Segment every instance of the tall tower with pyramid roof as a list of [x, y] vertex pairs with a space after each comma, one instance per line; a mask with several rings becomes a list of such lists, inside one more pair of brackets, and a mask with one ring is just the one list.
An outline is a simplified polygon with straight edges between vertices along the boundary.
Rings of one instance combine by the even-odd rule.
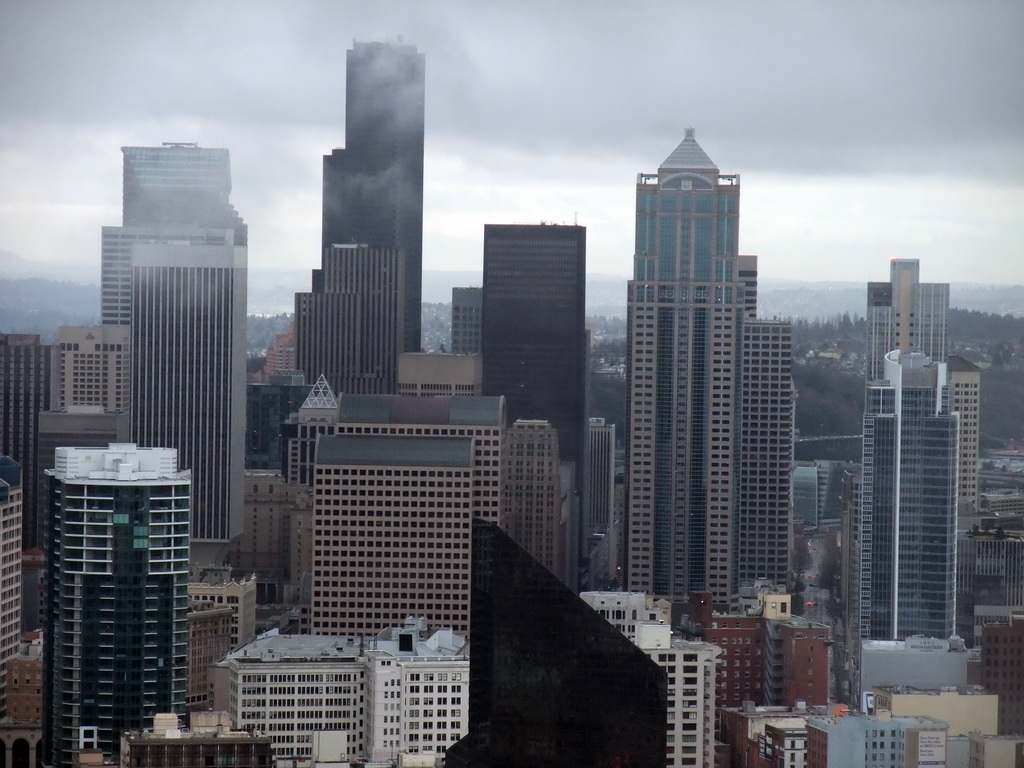
[[740, 176], [724, 175], [696, 141], [693, 129], [687, 129], [683, 140], [654, 173], [639, 173], [636, 185], [636, 237], [633, 276], [628, 288], [627, 546], [626, 551], [627, 588], [665, 596], [683, 596], [690, 592], [711, 592], [716, 602], [725, 602], [736, 590], [738, 479], [741, 436], [741, 351], [744, 322], [753, 319], [756, 309], [756, 257], [738, 255]]

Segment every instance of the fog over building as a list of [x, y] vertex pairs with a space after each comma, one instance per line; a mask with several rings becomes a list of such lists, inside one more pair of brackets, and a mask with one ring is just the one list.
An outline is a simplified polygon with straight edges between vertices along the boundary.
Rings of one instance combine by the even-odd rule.
[[[405, 288], [402, 313], [403, 323], [401, 351], [420, 352], [422, 256], [425, 60], [412, 44], [357, 41], [347, 53], [345, 108], [345, 149], [335, 149], [323, 158], [323, 195], [322, 248], [325, 252], [333, 246], [359, 244], [381, 249], [395, 249], [404, 253], [403, 280]], [[321, 372], [307, 373], [310, 381]]]
[[123, 147], [123, 215], [121, 227], [104, 227], [102, 231], [101, 276], [101, 315], [103, 325], [126, 325], [130, 323], [132, 245], [136, 242], [188, 242], [200, 245], [247, 245], [247, 226], [229, 202], [231, 187], [229, 150], [221, 148], [201, 148], [195, 143], [166, 143], [160, 147]]
[[195, 142], [166, 142], [160, 147], [123, 147], [123, 224], [127, 227], [156, 224], [190, 225], [202, 228], [233, 230], [235, 245], [247, 246], [247, 227], [229, 201], [231, 186], [230, 156], [227, 149], [199, 147]]

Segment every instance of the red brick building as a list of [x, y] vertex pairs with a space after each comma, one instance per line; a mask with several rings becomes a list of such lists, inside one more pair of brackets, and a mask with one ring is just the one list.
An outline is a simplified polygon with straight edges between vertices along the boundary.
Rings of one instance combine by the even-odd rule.
[[728, 765], [749, 768], [776, 768], [780, 765], [789, 766], [803, 763], [807, 737], [806, 720], [808, 716], [825, 714], [824, 708], [806, 709], [793, 709], [785, 707], [755, 707], [749, 701], [744, 707], [719, 710], [720, 730], [719, 739], [726, 747]]
[[982, 629], [980, 642], [981, 652], [981, 684], [990, 692], [999, 695], [999, 735], [1024, 734], [1024, 614], [1013, 614], [1008, 624], [985, 624]]
[[689, 621], [683, 629], [706, 642], [719, 646], [723, 651], [718, 663], [716, 699], [720, 707], [740, 707], [748, 701], [760, 706], [796, 707], [799, 701], [806, 705], [826, 705], [829, 699], [830, 659], [830, 627], [791, 615], [790, 595], [763, 595], [760, 607], [752, 614], [743, 615], [721, 614], [713, 610], [709, 593], [689, 597]]

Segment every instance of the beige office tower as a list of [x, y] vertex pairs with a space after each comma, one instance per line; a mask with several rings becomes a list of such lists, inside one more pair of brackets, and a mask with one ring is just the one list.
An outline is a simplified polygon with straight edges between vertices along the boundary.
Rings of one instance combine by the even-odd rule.
[[506, 430], [505, 449], [506, 460], [505, 481], [505, 513], [503, 527], [514, 540], [557, 577], [569, 585], [570, 576], [575, 584], [575, 573], [566, 573], [566, 520], [562, 518], [557, 430], [545, 420], [518, 420]]
[[639, 173], [636, 185], [636, 236], [633, 277], [628, 286], [627, 459], [627, 589], [669, 597], [711, 591], [716, 601], [726, 602], [734, 592], [732, 561], [736, 505], [740, 359], [740, 341], [744, 319], [752, 312], [756, 294], [756, 257], [738, 255], [740, 176], [722, 174], [688, 129], [685, 138], [654, 173]]
[[893, 259], [890, 264], [890, 282], [869, 282], [867, 286], [867, 321], [868, 331], [867, 354], [867, 381], [874, 381], [884, 378], [884, 359], [886, 354], [897, 349], [903, 352], [921, 352], [935, 362], [944, 362], [946, 358], [947, 317], [949, 305], [949, 283], [921, 283], [919, 279], [919, 261], [915, 259]]
[[[54, 468], [57, 447], [87, 447], [127, 441], [130, 435], [129, 412], [131, 403], [130, 330], [125, 324], [99, 326], [67, 326], [59, 328], [55, 359], [54, 390], [51, 397], [52, 409], [38, 413], [37, 451], [38, 466], [44, 469]], [[45, 499], [45, 476], [41, 472], [37, 479], [37, 499]], [[36, 541], [35, 530], [29, 540]]]
[[55, 407], [63, 411], [78, 406], [99, 407], [108, 412], [126, 412], [130, 405], [130, 335], [128, 326], [66, 326], [58, 328], [58, 388]]
[[742, 329], [741, 402], [739, 449], [737, 523], [735, 546], [736, 577], [740, 586], [767, 579], [777, 584], [791, 584], [790, 562], [793, 540], [793, 524], [791, 498], [791, 475], [793, 467], [795, 400], [791, 374], [792, 352], [792, 334], [789, 322], [747, 318]]
[[482, 356], [477, 354], [402, 353], [398, 359], [398, 394], [414, 396], [478, 396], [482, 394]]
[[409, 397], [378, 395], [343, 395], [338, 402], [336, 423], [318, 439], [312, 476], [314, 493], [311, 631], [315, 634], [373, 634], [389, 626], [401, 624], [408, 616], [425, 617], [428, 623], [464, 633], [469, 630], [472, 521], [476, 518], [500, 522], [502, 503], [502, 458], [505, 416], [503, 397]]
[[302, 522], [308, 522], [312, 503], [312, 494], [308, 487], [285, 483], [280, 473], [265, 471], [247, 471], [245, 478], [245, 516], [242, 535], [232, 542], [229, 561], [235, 572], [256, 574], [257, 580], [257, 604], [282, 604], [295, 600], [303, 574], [308, 572], [308, 566], [294, 566], [308, 561], [308, 551], [299, 545], [295, 535]]
[[959, 413], [958, 480], [958, 515], [975, 514], [979, 509], [979, 461], [981, 368], [965, 359], [955, 355], [947, 358], [947, 383], [951, 386], [952, 410]]

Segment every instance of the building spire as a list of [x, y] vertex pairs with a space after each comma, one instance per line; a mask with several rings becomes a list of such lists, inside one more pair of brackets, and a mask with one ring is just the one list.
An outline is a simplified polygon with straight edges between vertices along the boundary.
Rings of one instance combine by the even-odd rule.
[[685, 130], [684, 139], [661, 165], [661, 170], [679, 170], [710, 171], [718, 173], [718, 167], [709, 157], [695, 140], [695, 129], [688, 126]]
[[302, 406], [302, 408], [336, 409], [338, 405], [337, 400], [328, 383], [324, 374], [321, 373]]

